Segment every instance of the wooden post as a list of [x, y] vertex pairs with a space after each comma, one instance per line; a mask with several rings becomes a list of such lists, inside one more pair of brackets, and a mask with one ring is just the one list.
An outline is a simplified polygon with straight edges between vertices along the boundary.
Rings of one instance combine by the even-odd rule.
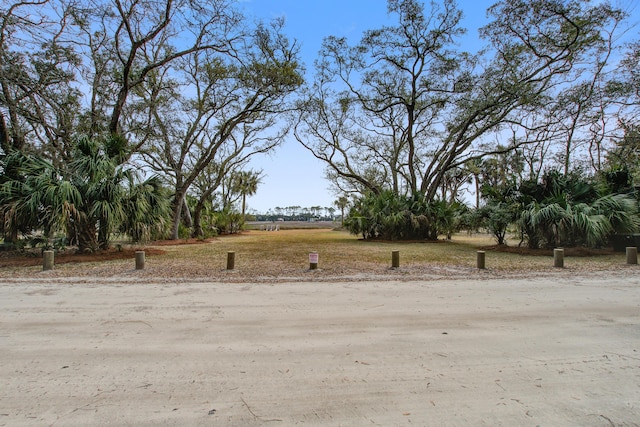
[[392, 268], [399, 268], [400, 264], [400, 251], [396, 250], [394, 251], [392, 251]]
[[136, 251], [135, 254], [135, 269], [138, 270], [143, 270], [145, 267], [145, 251]]
[[319, 256], [317, 252], [313, 252], [309, 253], [309, 269], [312, 270], [316, 270], [318, 267]]
[[627, 264], [636, 264], [638, 263], [637, 258], [637, 247], [626, 247], [626, 260]]
[[226, 269], [229, 270], [233, 270], [235, 267], [235, 253], [234, 251], [230, 251], [228, 252], [227, 253], [227, 264]]
[[477, 251], [477, 268], [480, 269], [485, 269], [485, 251]]
[[561, 268], [565, 267], [564, 266], [564, 250], [561, 248], [557, 248], [555, 249], [554, 250], [554, 267]]
[[52, 270], [54, 267], [54, 251], [50, 250], [47, 250], [43, 252], [43, 271]]

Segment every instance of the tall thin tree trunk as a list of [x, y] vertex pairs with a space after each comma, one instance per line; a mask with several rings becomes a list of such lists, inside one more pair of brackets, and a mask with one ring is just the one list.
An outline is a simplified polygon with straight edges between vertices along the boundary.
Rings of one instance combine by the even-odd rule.
[[243, 224], [246, 220], [246, 195], [244, 192], [242, 195], [242, 218]]
[[480, 192], [479, 179], [479, 175], [475, 174], [474, 175], [475, 188], [476, 198], [476, 209], [479, 209], [480, 201]]
[[18, 239], [18, 230], [14, 228], [9, 229], [11, 230], [5, 230], [3, 234], [3, 239], [5, 243], [16, 243]]

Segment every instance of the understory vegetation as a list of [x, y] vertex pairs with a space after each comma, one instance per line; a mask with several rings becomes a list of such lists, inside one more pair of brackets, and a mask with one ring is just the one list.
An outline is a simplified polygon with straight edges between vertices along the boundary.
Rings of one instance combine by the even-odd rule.
[[579, 246], [597, 248], [610, 245], [612, 235], [638, 233], [640, 226], [637, 194], [628, 177], [621, 182], [611, 182], [612, 177], [620, 181], [620, 173], [604, 177], [602, 181], [591, 181], [577, 175], [566, 177], [557, 171], [550, 171], [543, 176], [541, 182], [526, 181], [519, 184], [511, 183], [495, 186], [487, 186], [482, 190], [484, 205], [474, 209], [456, 201], [437, 200], [429, 202], [419, 193], [411, 197], [403, 197], [388, 191], [358, 199], [350, 210], [346, 225], [353, 234], [359, 234], [366, 239], [399, 240], [436, 240], [440, 235], [450, 238], [451, 234], [464, 230], [471, 231], [486, 230], [493, 235], [498, 245], [505, 245], [508, 232], [520, 236], [519, 245], [525, 245], [531, 249]]

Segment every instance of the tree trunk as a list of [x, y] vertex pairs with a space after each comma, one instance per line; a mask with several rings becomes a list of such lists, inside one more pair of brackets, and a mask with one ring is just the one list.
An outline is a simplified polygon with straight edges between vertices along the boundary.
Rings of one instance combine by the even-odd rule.
[[176, 191], [174, 199], [174, 203], [172, 217], [172, 227], [171, 231], [170, 240], [175, 240], [179, 239], [179, 226], [181, 221], [182, 215], [182, 210], [184, 195], [184, 193], [180, 191]]
[[95, 224], [85, 219], [78, 221], [76, 231], [76, 236], [78, 240], [78, 251], [81, 253], [87, 253], [85, 252], [93, 253], [98, 249], [97, 228]]
[[476, 209], [479, 209], [480, 205], [480, 191], [479, 178], [479, 174], [474, 174], [475, 189], [476, 197], [476, 201], [475, 205]]
[[5, 229], [3, 235], [3, 241], [6, 243], [16, 243], [18, 240], [18, 230], [14, 228], [8, 230]]
[[108, 222], [105, 220], [100, 220], [100, 226], [98, 230], [98, 238], [97, 242], [100, 249], [105, 250], [109, 249], [109, 238], [110, 236]]
[[4, 117], [4, 116], [1, 111], [0, 114], [0, 148], [7, 154], [10, 150], [9, 138], [9, 134]]
[[244, 192], [242, 195], [242, 218], [243, 224], [246, 220], [246, 213], [245, 215], [246, 207], [246, 195]]
[[188, 228], [192, 228], [193, 226], [193, 221], [190, 210], [186, 201], [186, 196], [187, 195], [183, 196], [182, 205], [182, 215], [184, 222], [185, 226]]
[[203, 231], [201, 218], [203, 209], [205, 205], [199, 201], [194, 210], [193, 215], [193, 226], [192, 237], [197, 238], [204, 238], [204, 231]]

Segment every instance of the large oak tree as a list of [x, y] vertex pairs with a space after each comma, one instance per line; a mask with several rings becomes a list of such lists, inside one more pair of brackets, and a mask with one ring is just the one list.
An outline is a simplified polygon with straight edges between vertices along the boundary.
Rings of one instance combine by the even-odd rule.
[[[388, 0], [388, 11], [397, 17], [397, 24], [367, 31], [357, 45], [350, 45], [345, 38], [329, 37], [325, 40], [316, 65], [316, 78], [307, 88], [295, 129], [296, 138], [318, 158], [326, 162], [329, 178], [343, 191], [380, 193], [385, 189], [401, 194], [423, 193], [427, 200], [434, 200], [449, 172], [472, 160], [497, 151], [490, 137], [508, 128], [510, 132], [530, 132], [542, 125], [530, 120], [555, 92], [579, 80], [582, 73], [595, 68], [593, 62], [599, 59], [612, 30], [624, 16], [606, 4], [594, 5], [575, 0], [500, 1], [487, 10], [491, 21], [481, 29], [481, 35], [487, 43], [485, 51], [471, 54], [460, 50], [458, 44], [465, 30], [461, 27], [462, 14], [453, 1], [431, 2], [428, 10], [417, 0]], [[514, 143], [523, 144], [531, 141], [513, 138]]]
[[287, 131], [287, 121], [279, 121], [281, 115], [292, 108], [287, 99], [302, 83], [297, 44], [291, 42], [281, 33], [283, 21], [277, 20], [270, 25], [262, 25], [239, 34], [231, 44], [228, 52], [195, 52], [181, 59], [179, 67], [167, 69], [140, 93], [143, 103], [141, 110], [149, 115], [145, 128], [141, 130], [141, 138], [147, 139], [142, 148], [143, 156], [152, 169], [169, 177], [175, 193], [171, 238], [177, 239], [181, 218], [188, 213], [184, 199], [196, 180], [206, 173], [208, 185], [198, 192], [199, 201], [194, 213], [194, 232], [198, 237], [202, 233], [199, 216], [206, 202], [227, 176], [245, 166], [249, 157], [270, 151], [281, 142]]

